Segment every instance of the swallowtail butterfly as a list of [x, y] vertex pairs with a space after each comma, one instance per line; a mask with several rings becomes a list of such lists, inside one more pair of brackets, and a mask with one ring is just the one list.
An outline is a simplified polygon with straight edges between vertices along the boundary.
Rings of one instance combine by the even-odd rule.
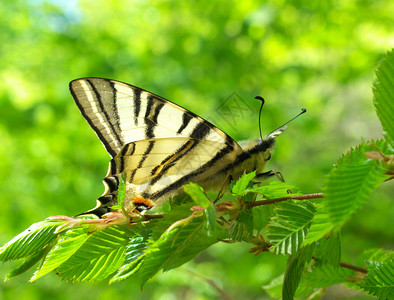
[[199, 116], [159, 96], [137, 87], [117, 81], [101, 78], [82, 78], [70, 82], [70, 90], [75, 101], [85, 119], [96, 133], [111, 157], [108, 172], [103, 181], [106, 191], [98, 199], [96, 207], [85, 213], [93, 213], [99, 216], [111, 211], [111, 207], [117, 204], [119, 180], [124, 174], [126, 181], [126, 194], [124, 203], [127, 211], [148, 209], [182, 191], [182, 186], [190, 182], [195, 182], [207, 189], [218, 189], [232, 180], [240, 177], [243, 173], [257, 170], [257, 174], [262, 173], [266, 162], [270, 159], [276, 136], [284, 130], [284, 125], [263, 138], [242, 147], [227, 134]]

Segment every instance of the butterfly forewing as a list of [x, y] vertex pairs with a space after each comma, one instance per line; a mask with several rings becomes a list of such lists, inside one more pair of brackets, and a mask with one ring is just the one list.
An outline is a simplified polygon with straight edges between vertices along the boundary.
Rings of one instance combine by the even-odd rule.
[[111, 156], [115, 157], [123, 146], [131, 142], [155, 138], [167, 138], [182, 137], [211, 140], [219, 143], [228, 144], [233, 147], [239, 147], [228, 135], [205, 120], [177, 105], [159, 96], [134, 86], [112, 80], [97, 78], [76, 79], [70, 83], [70, 90], [81, 112], [100, 139]]

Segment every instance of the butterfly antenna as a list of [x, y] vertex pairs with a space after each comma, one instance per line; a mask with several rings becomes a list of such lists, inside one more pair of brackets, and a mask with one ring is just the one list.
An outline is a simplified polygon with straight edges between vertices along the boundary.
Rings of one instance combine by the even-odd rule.
[[282, 128], [286, 125], [306, 112], [306, 109], [304, 108], [300, 109], [302, 110], [299, 114], [294, 117], [277, 128], [267, 135], [271, 135], [274, 132]]
[[260, 96], [255, 96], [255, 100], [256, 99], [261, 101], [261, 105], [259, 113], [259, 130], [261, 141], [262, 139], [261, 123], [261, 119], [262, 109], [265, 102], [264, 98], [263, 98]]

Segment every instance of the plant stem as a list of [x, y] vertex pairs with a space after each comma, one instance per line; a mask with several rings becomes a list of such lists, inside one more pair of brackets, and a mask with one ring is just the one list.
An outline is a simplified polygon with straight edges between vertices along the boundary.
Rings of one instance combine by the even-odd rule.
[[353, 265], [352, 265], [345, 263], [341, 262], [340, 265], [342, 267], [353, 270], [357, 272], [365, 273], [366, 274], [368, 273], [367, 269]]
[[267, 205], [285, 201], [290, 200], [306, 200], [310, 199], [323, 198], [323, 193], [315, 193], [311, 194], [307, 194], [298, 196], [293, 196], [277, 198], [273, 199], [263, 200], [252, 202], [248, 202], [244, 203], [246, 208], [249, 209], [256, 206]]

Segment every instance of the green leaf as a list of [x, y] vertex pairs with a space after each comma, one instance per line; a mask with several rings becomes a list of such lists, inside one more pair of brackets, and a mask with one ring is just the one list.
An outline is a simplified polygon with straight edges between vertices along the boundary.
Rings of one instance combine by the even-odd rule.
[[305, 245], [313, 243], [321, 239], [323, 239], [326, 234], [334, 229], [335, 225], [330, 222], [330, 216], [325, 202], [324, 202], [317, 205], [316, 211], [307, 235], [304, 241]]
[[124, 174], [119, 178], [118, 193], [118, 204], [114, 206], [110, 207], [115, 210], [120, 209], [121, 209], [124, 214], [127, 215], [127, 213], [124, 207], [124, 203], [126, 191], [126, 174]]
[[189, 240], [188, 244], [184, 246], [181, 250], [174, 254], [166, 263], [162, 270], [166, 271], [178, 267], [191, 260], [203, 251], [212, 245], [218, 242], [219, 239], [223, 239], [227, 237], [227, 233], [221, 226], [216, 230], [214, 235], [209, 232], [203, 228], [201, 230], [197, 231], [193, 238]]
[[64, 222], [43, 221], [34, 224], [7, 243], [0, 248], [0, 261], [4, 261], [13, 260], [29, 256], [43, 249], [47, 245], [54, 241], [58, 237], [54, 233], [56, 229], [59, 225], [64, 224]]
[[151, 229], [151, 239], [154, 241], [158, 240], [166, 231], [172, 225], [180, 220], [187, 219], [192, 213], [191, 209], [195, 204], [192, 202], [188, 202], [186, 203], [182, 203], [173, 207], [169, 212], [165, 214], [163, 218], [149, 221], [149, 223], [145, 227]]
[[249, 210], [245, 209], [241, 211], [239, 215], [236, 219], [231, 225], [229, 233], [230, 234], [230, 238], [235, 241], [244, 241], [248, 242], [252, 237], [254, 228], [253, 214], [252, 210]]
[[394, 148], [394, 123], [393, 121], [394, 111], [394, 51], [392, 49], [380, 63], [377, 69], [375, 74], [376, 78], [373, 84], [374, 105], [378, 116], [382, 125], [383, 129], [383, 134], [387, 142]]
[[394, 252], [392, 251], [373, 248], [375, 249], [369, 249], [364, 251], [357, 259], [357, 264], [361, 266], [366, 266], [367, 262], [370, 261], [380, 261], [382, 262], [388, 260], [394, 260]]
[[232, 193], [237, 196], [244, 195], [242, 194], [248, 193], [244, 190], [250, 185], [251, 181], [255, 178], [256, 174], [256, 171], [252, 172], [243, 174], [236, 182], [232, 188]]
[[340, 235], [338, 231], [333, 231], [328, 234], [316, 242], [316, 245], [314, 255], [314, 259], [317, 267], [318, 266], [326, 264], [330, 264], [335, 266], [339, 266], [341, 259], [341, 246]]
[[254, 228], [255, 230], [260, 231], [267, 225], [271, 218], [271, 217], [275, 215], [273, 208], [273, 205], [261, 205], [263, 206], [259, 206], [253, 207], [252, 212], [253, 216]]
[[192, 183], [187, 184], [189, 185], [184, 185], [183, 187], [185, 191], [193, 200], [196, 204], [201, 206], [205, 208], [204, 212], [205, 212], [207, 219], [207, 227], [210, 234], [214, 233], [216, 229], [216, 213], [215, 208], [212, 202], [207, 196], [204, 191], [202, 187], [201, 188], [198, 184]]
[[73, 281], [99, 281], [104, 279], [116, 271], [121, 266], [125, 259], [124, 255], [126, 246], [129, 242], [130, 238], [136, 235], [141, 227], [139, 226], [122, 225], [120, 226], [112, 226], [89, 235], [89, 239], [66, 261], [62, 265], [57, 268], [57, 271], [63, 279]]
[[[139, 231], [130, 239], [130, 240], [126, 247], [125, 252], [125, 259], [122, 268], [124, 268], [124, 266], [137, 266], [136, 261], [143, 257], [144, 254], [149, 244], [151, 235], [151, 230], [147, 229], [143, 229]], [[134, 270], [130, 269], [130, 272]]]
[[276, 216], [269, 222], [267, 235], [268, 239], [272, 244], [271, 251], [277, 254], [294, 254], [299, 250], [308, 232], [315, 210], [314, 206], [309, 201], [295, 201], [293, 202], [283, 202], [277, 205], [275, 210]]
[[373, 147], [379, 146], [383, 151], [387, 151], [387, 144], [383, 141], [378, 141], [370, 144], [364, 143], [351, 150], [339, 159], [336, 165], [328, 176], [323, 189], [325, 197], [322, 204], [318, 206], [316, 214], [308, 235], [304, 243], [306, 244], [314, 242], [321, 238], [331, 230], [340, 228], [345, 222], [368, 198], [374, 189], [384, 181], [388, 177], [383, 173], [387, 170], [380, 161], [369, 159], [363, 154], [367, 152]]
[[[149, 244], [144, 254], [140, 256], [130, 264], [126, 265], [123, 265], [110, 281], [112, 282], [122, 280], [132, 275], [134, 280], [137, 280], [142, 286], [161, 269], [167, 269], [175, 266], [170, 264], [172, 260], [183, 251], [187, 249], [192, 242], [197, 242], [196, 240], [206, 221], [204, 217], [199, 217], [186, 222], [181, 223], [170, 231], [166, 231], [158, 240]], [[212, 243], [206, 233], [203, 239], [198, 238], [198, 243], [207, 247]], [[190, 252], [185, 252], [190, 255], [191, 250], [187, 250]], [[199, 253], [193, 253], [193, 257]]]
[[376, 296], [380, 299], [394, 299], [394, 260], [388, 260], [383, 262], [370, 262], [367, 267], [368, 271], [368, 275], [363, 281], [359, 282], [359, 286], [370, 294]]
[[27, 257], [25, 261], [23, 263], [13, 270], [8, 274], [6, 276], [4, 280], [5, 281], [11, 278], [21, 274], [25, 272], [31, 268], [39, 261], [46, 256], [52, 246], [48, 245], [46, 247], [39, 251]]
[[286, 300], [290, 300], [294, 299], [294, 296], [303, 274], [305, 269], [306, 264], [311, 260], [314, 247], [314, 244], [312, 244], [307, 246], [300, 249], [299, 252], [289, 256], [287, 267], [284, 275], [284, 279], [282, 289], [282, 299]]
[[184, 191], [191, 197], [196, 204], [206, 208], [211, 207], [212, 203], [205, 193], [202, 187], [195, 183], [190, 183], [188, 184], [183, 186]]
[[250, 240], [252, 236], [251, 232], [250, 232], [245, 224], [240, 222], [235, 221], [235, 222], [232, 223], [229, 232], [230, 238], [234, 241], [246, 241], [246, 242]]
[[50, 251], [40, 269], [36, 271], [30, 280], [30, 282], [33, 282], [39, 278], [47, 274], [59, 266], [72, 256], [82, 245], [91, 236], [88, 235], [89, 227], [80, 227], [71, 229], [62, 234], [57, 243]]
[[[263, 289], [273, 298], [278, 299], [282, 299], [282, 292], [283, 286], [284, 274], [281, 274], [281, 275], [275, 278], [267, 285], [263, 286]], [[300, 299], [306, 299], [306, 295], [307, 296], [312, 295], [307, 298], [309, 300], [317, 299], [320, 299], [319, 294], [322, 294], [322, 289], [320, 289], [316, 290], [314, 294], [313, 292], [315, 289], [305, 284], [305, 280], [301, 280], [301, 281], [294, 295], [296, 297], [303, 297]], [[316, 294], [316, 298], [314, 298], [315, 296]]]
[[312, 270], [312, 272], [308, 272], [304, 275], [303, 282], [312, 287], [315, 288], [327, 287], [335, 284], [344, 283], [348, 280], [357, 275], [354, 271], [344, 268], [337, 266], [326, 264]]
[[[249, 189], [244, 192], [262, 194], [265, 198], [270, 199], [285, 197], [292, 196], [300, 195], [300, 194], [297, 188], [291, 185], [284, 182], [277, 181], [273, 181], [268, 185]], [[287, 190], [291, 190], [292, 192], [290, 195]]]

